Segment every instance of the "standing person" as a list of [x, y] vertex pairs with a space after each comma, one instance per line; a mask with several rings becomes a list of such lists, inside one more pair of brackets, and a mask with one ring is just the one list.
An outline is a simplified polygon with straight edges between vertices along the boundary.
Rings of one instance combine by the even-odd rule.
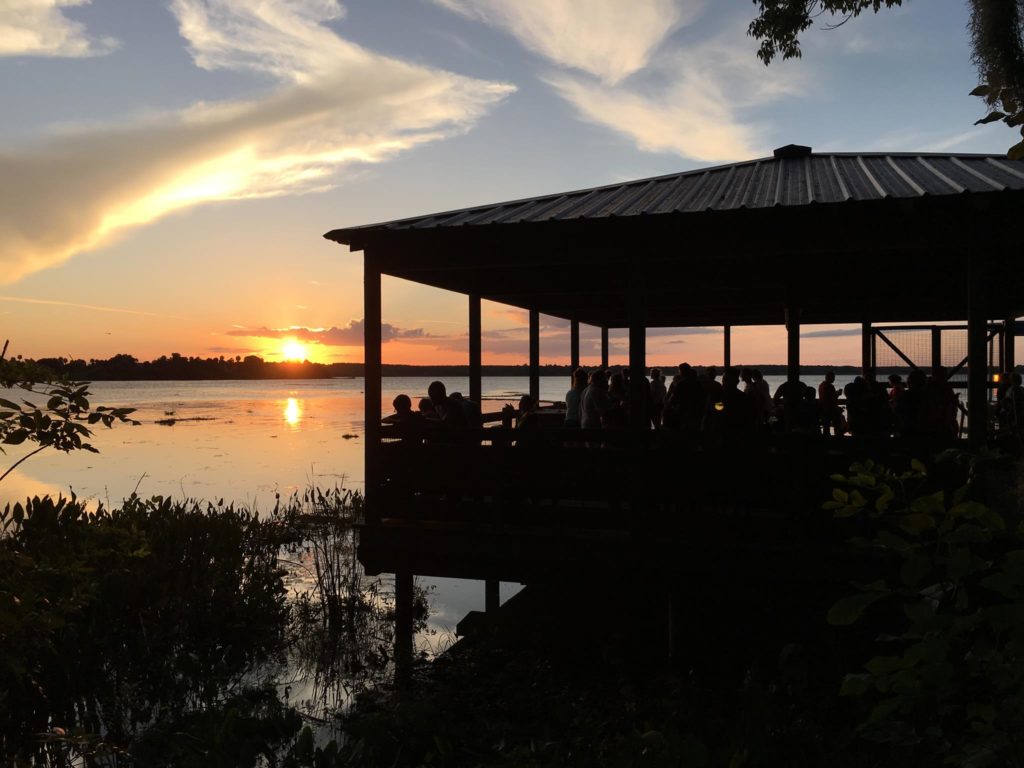
[[597, 369], [590, 376], [590, 382], [582, 393], [580, 402], [581, 428], [586, 429], [600, 429], [602, 425], [602, 418], [612, 405], [608, 396], [606, 375], [603, 370]]
[[661, 428], [664, 405], [667, 393], [665, 379], [659, 367], [651, 370], [651, 381], [650, 385], [652, 408], [651, 412], [652, 422], [655, 429]]
[[769, 418], [774, 412], [774, 403], [771, 396], [769, 387], [760, 370], [755, 368], [750, 371], [750, 393], [753, 397], [755, 409], [755, 417], [759, 426], [766, 424]]
[[835, 386], [835, 373], [830, 369], [825, 372], [824, 379], [818, 386], [818, 396], [823, 432], [828, 437], [831, 428], [836, 436], [841, 436], [845, 430], [843, 419], [839, 404], [839, 394]]
[[890, 405], [894, 410], [898, 408], [898, 402], [903, 396], [907, 389], [901, 375], [896, 373], [889, 375], [888, 380], [890, 387], [888, 395]]
[[581, 428], [581, 403], [582, 395], [587, 386], [587, 372], [581, 368], [576, 368], [571, 377], [571, 387], [565, 395], [566, 411], [565, 428]]

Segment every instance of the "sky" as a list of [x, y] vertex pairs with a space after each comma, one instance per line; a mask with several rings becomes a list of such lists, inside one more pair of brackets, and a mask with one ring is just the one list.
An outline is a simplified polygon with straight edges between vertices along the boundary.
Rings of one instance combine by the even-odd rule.
[[[903, 8], [861, 16], [834, 30], [825, 17], [803, 36], [803, 59], [763, 65], [746, 30], [757, 8], [746, 0], [188, 0], [0, 0], [0, 338], [11, 339], [10, 355], [101, 358], [124, 352], [145, 360], [174, 352], [205, 357], [257, 354], [274, 361], [297, 355], [321, 362], [362, 360], [361, 255], [321, 238], [330, 229], [670, 173], [770, 155], [774, 147], [797, 142], [821, 151], [918, 151], [1003, 152], [1020, 137], [1000, 123], [974, 127], [985, 106], [968, 93], [977, 83], [969, 54], [965, 0], [906, 0]], [[464, 296], [384, 278], [384, 362], [465, 363], [468, 307]], [[647, 345], [651, 365], [721, 363], [721, 328], [652, 330]], [[484, 363], [525, 363], [527, 354], [525, 312], [484, 302]], [[808, 328], [801, 347], [805, 364], [855, 363], [860, 342], [851, 327]], [[733, 362], [751, 364], [783, 361], [786, 337], [781, 327], [733, 329]], [[542, 361], [568, 362], [568, 324], [542, 315]], [[583, 363], [597, 362], [598, 330], [583, 327]], [[612, 359], [626, 360], [625, 332], [612, 331]]]

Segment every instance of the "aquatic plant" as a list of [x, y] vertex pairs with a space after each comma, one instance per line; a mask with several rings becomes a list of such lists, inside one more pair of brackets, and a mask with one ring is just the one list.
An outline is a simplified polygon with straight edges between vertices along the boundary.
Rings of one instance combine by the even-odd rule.
[[126, 750], [143, 730], [217, 704], [252, 682], [252, 670], [283, 655], [287, 609], [277, 544], [254, 513], [222, 505], [132, 497], [115, 509], [90, 511], [76, 499], [38, 497], [0, 510], [0, 643], [4, 648], [0, 673], [0, 762], [20, 756], [56, 765], [72, 756]]

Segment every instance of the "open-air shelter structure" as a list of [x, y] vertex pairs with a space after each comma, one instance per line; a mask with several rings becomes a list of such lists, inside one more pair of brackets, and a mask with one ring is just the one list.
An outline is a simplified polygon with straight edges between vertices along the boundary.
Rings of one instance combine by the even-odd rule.
[[[772, 157], [606, 186], [330, 231], [325, 237], [363, 253], [365, 281], [366, 466], [368, 521], [386, 514], [379, 491], [387, 482], [381, 451], [381, 275], [388, 275], [468, 295], [470, 398], [479, 400], [481, 392], [481, 298], [528, 310], [531, 395], [539, 395], [539, 314], [570, 320], [572, 340], [568, 363], [579, 362], [579, 323], [600, 327], [606, 364], [608, 328], [628, 328], [633, 404], [642, 403], [646, 381], [646, 330], [655, 327], [725, 326], [727, 364], [732, 326], [781, 324], [788, 328], [788, 376], [799, 377], [801, 325], [862, 323], [865, 370], [871, 365], [867, 331], [874, 322], [966, 321], [968, 328], [968, 416], [971, 443], [984, 443], [989, 372], [986, 346], [989, 321], [1011, 321], [1024, 312], [1024, 163], [993, 155], [902, 153], [813, 153], [809, 147], [791, 145], [777, 149]], [[1013, 333], [1006, 333], [1002, 360], [1013, 366]], [[636, 430], [647, 429], [644, 418], [636, 418]]]

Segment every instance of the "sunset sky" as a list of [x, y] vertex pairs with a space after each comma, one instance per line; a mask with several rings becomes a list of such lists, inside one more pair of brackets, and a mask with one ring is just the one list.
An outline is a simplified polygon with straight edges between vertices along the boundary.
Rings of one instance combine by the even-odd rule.
[[[352, 0], [0, 0], [0, 338], [23, 356], [107, 357], [122, 352], [146, 359], [173, 352], [204, 356], [257, 354], [281, 360], [288, 340], [303, 345], [310, 360], [361, 361], [361, 257], [321, 238], [330, 229], [673, 172], [768, 155], [775, 146], [800, 142], [820, 151], [1003, 151], [1020, 138], [999, 123], [975, 128], [984, 104], [967, 94], [978, 82], [969, 60], [965, 0], [906, 0], [904, 8], [865, 16], [828, 31], [826, 18], [805, 36], [803, 60], [762, 66], [746, 30], [757, 6], [746, 0]], [[384, 279], [385, 362], [462, 363], [466, 360], [466, 297]], [[648, 347], [651, 364], [721, 362], [720, 328], [652, 332]], [[484, 363], [526, 362], [526, 317], [519, 310], [484, 304]], [[809, 364], [855, 362], [860, 352], [853, 328], [809, 328], [802, 359]], [[732, 358], [742, 363], [782, 361], [785, 342], [781, 327], [736, 330]], [[567, 326], [543, 317], [542, 355], [546, 362], [567, 361]], [[584, 363], [595, 359], [597, 330], [583, 329]], [[624, 356], [624, 333], [613, 333], [614, 357]]]

